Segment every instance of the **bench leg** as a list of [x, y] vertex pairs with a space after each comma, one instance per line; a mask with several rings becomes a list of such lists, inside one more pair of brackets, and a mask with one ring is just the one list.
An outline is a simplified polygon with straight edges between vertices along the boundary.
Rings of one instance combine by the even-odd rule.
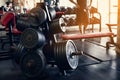
[[111, 40], [106, 43], [106, 47], [107, 51], [110, 47], [110, 44], [114, 44], [112, 45], [116, 46], [116, 42], [115, 44], [113, 37], [114, 38], [113, 36], [109, 36], [110, 39]]

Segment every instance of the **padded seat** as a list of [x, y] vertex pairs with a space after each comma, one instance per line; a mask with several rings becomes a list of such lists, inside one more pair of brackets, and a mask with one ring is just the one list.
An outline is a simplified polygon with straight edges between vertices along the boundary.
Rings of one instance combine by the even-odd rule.
[[17, 29], [16, 26], [12, 28], [12, 33], [15, 34], [21, 34], [22, 32]]
[[65, 40], [69, 40], [70, 39], [74, 40], [78, 39], [91, 38], [104, 37], [111, 36], [115, 34], [111, 32], [96, 32], [98, 33], [93, 33], [81, 34], [83, 35], [79, 34], [69, 34], [61, 35], [61, 38]]

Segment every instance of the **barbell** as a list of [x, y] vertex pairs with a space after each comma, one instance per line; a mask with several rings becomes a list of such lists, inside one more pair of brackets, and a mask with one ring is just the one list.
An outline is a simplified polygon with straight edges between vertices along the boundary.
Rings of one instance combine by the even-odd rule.
[[42, 75], [46, 70], [47, 64], [48, 66], [48, 61], [51, 62], [50, 60], [52, 60], [49, 58], [53, 58], [51, 59], [54, 60], [54, 64], [57, 65], [60, 70], [73, 70], [77, 68], [79, 60], [79, 56], [77, 55], [81, 55], [81, 52], [77, 51], [77, 48], [75, 44], [72, 40], [69, 40], [67, 41], [55, 43], [52, 45], [48, 45], [50, 46], [44, 49], [39, 48], [33, 49], [25, 49], [23, 45], [21, 44], [18, 45], [17, 52], [18, 52], [17, 55], [19, 55], [18, 59], [17, 59], [20, 65], [20, 67], [25, 76], [28, 76], [26, 77], [31, 78], [42, 77]]
[[78, 53], [77, 49], [76, 45], [75, 44], [72, 40], [67, 40], [69, 41], [61, 42], [54, 44], [54, 49], [53, 50], [54, 56], [56, 63], [60, 69], [64, 70], [75, 69], [77, 68], [78, 64], [79, 58], [78, 54], [80, 55], [82, 54]]

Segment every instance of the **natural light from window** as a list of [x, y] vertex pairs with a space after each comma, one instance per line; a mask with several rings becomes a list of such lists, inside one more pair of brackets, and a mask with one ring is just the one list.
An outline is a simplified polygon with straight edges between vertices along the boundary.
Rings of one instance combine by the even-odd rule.
[[[104, 27], [106, 23], [115, 23], [116, 25], [117, 21], [117, 10], [118, 6], [117, 8], [118, 2], [118, 0], [93, 0], [92, 5], [93, 6], [99, 9], [98, 10], [101, 14], [102, 18], [101, 22], [102, 20], [102, 27]], [[60, 0], [60, 6], [71, 7], [76, 6], [72, 4], [72, 2], [71, 4], [69, 0]]]

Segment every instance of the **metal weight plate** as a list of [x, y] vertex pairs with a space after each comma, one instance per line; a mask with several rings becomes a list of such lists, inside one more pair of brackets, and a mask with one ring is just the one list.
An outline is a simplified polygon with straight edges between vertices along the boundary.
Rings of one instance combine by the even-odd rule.
[[28, 77], [29, 78], [38, 78], [39, 76], [39, 78], [43, 76], [41, 75], [43, 75], [45, 71], [46, 63], [45, 57], [42, 51], [43, 50], [38, 50], [34, 51], [28, 51], [28, 53], [21, 58], [20, 65], [22, 71], [24, 75]]
[[56, 13], [55, 8], [49, 7], [48, 8], [51, 19], [54, 19], [56, 17]]
[[41, 47], [44, 45], [45, 41], [45, 36], [41, 33], [43, 32], [30, 28], [26, 29], [25, 29], [22, 34], [21, 37], [21, 43], [25, 46], [23, 47], [29, 48], [33, 48], [38, 46]]
[[[18, 18], [16, 23], [16, 27], [19, 31], [23, 32], [25, 29], [30, 27], [31, 25], [28, 20], [28, 19], [24, 18], [26, 19], [22, 18]], [[31, 19], [29, 19], [29, 20], [30, 20]]]
[[51, 33], [53, 34], [58, 33], [65, 32], [66, 30], [66, 24], [63, 18], [61, 18], [53, 20], [50, 24], [50, 28], [49, 28]]
[[16, 47], [14, 57], [16, 63], [19, 64], [20, 60], [20, 58], [24, 55], [26, 50], [22, 44], [18, 44]]
[[56, 63], [60, 69], [65, 70], [76, 69], [78, 65], [78, 62], [79, 58], [76, 54], [76, 56], [71, 56], [73, 52], [74, 53], [78, 51], [77, 50], [76, 46], [72, 40], [69, 40], [65, 42], [56, 43], [54, 46], [54, 56]]
[[53, 58], [52, 48], [50, 44], [48, 44], [44, 45], [44, 47], [42, 49], [44, 54], [46, 58]]
[[37, 7], [33, 8], [30, 12], [31, 16], [35, 16], [35, 19], [36, 17], [39, 23], [40, 24], [41, 24], [47, 20], [47, 15], [45, 11], [45, 10], [40, 7]]

